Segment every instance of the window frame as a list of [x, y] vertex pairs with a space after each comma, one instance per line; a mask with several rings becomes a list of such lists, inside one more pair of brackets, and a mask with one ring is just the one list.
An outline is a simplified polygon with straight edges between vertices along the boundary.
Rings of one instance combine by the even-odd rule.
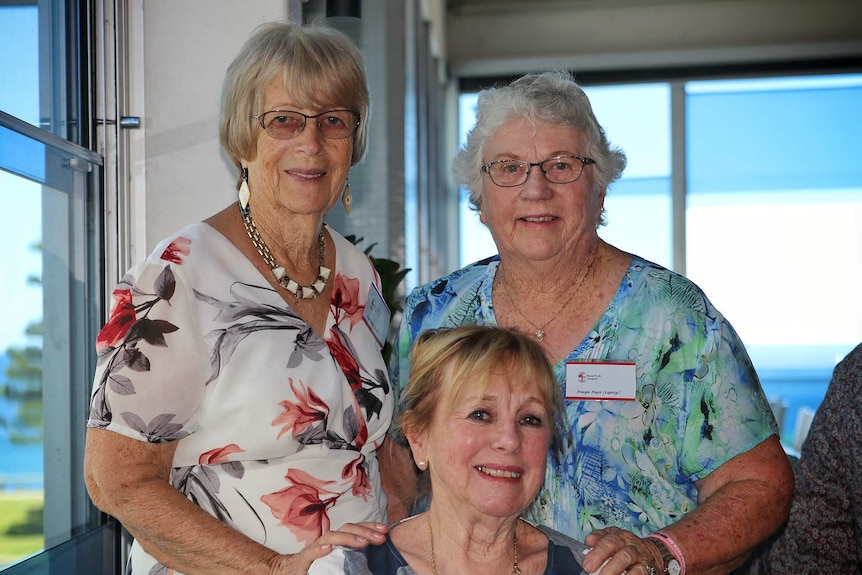
[[45, 463], [44, 474], [44, 550], [1, 569], [3, 575], [117, 571], [120, 541], [118, 524], [94, 507], [84, 484], [83, 464], [87, 416], [96, 357], [92, 347], [105, 313], [105, 227], [104, 204], [105, 160], [95, 151], [94, 79], [97, 41], [94, 15], [105, 7], [104, 1], [53, 0], [38, 3], [40, 45], [50, 52], [40, 54], [40, 117], [39, 127], [0, 110], [0, 128], [6, 135], [44, 152], [44, 178], [26, 172], [10, 158], [2, 167], [5, 172], [42, 185], [42, 238], [51, 242], [58, 252], [46, 255], [42, 270], [59, 260], [58, 281], [43, 284], [44, 318], [56, 303], [66, 312], [45, 322], [47, 338], [43, 338], [44, 361], [42, 377]]

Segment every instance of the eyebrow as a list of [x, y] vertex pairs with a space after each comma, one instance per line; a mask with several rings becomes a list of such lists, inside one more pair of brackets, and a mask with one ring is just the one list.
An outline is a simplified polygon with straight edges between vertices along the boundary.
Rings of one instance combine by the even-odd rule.
[[[528, 160], [517, 154], [505, 152], [496, 155], [489, 161], [508, 160], [514, 160], [527, 162]], [[550, 155], [539, 161], [545, 161], [560, 156], [573, 156], [580, 155], [572, 151], [564, 150], [558, 150], [550, 153]]]
[[[494, 394], [486, 394], [480, 397], [475, 395], [462, 396], [461, 401], [464, 402], [479, 402], [484, 401], [495, 402], [499, 402], [500, 395]], [[545, 402], [541, 396], [530, 396], [523, 403], [523, 405], [536, 403], [540, 405], [544, 410], [545, 406]]]

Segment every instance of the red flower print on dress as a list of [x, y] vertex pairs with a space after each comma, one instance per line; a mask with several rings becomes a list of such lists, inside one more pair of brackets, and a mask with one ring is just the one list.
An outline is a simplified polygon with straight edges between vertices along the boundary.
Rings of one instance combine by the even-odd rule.
[[360, 456], [349, 463], [342, 469], [342, 479], [348, 479], [352, 476], [353, 480], [352, 487], [352, 495], [360, 497], [367, 501], [372, 492], [370, 482], [368, 479], [364, 463], [366, 458], [361, 453]]
[[[290, 469], [284, 478], [294, 485], [280, 491], [262, 496], [260, 500], [269, 506], [274, 516], [280, 521], [280, 525], [287, 526], [300, 542], [310, 543], [330, 530], [330, 521], [326, 511], [336, 503], [339, 494], [323, 489], [327, 485], [335, 481], [322, 481], [299, 469]], [[325, 494], [333, 497], [324, 499]]]
[[114, 347], [122, 341], [130, 328], [136, 321], [136, 312], [132, 297], [131, 290], [127, 289], [115, 289], [112, 294], [115, 303], [109, 320], [99, 333], [96, 339], [96, 346], [98, 350], [107, 347]]
[[223, 447], [210, 450], [202, 454], [199, 458], [199, 464], [203, 465], [210, 464], [219, 464], [229, 462], [228, 456], [234, 453], [240, 453], [245, 451], [235, 444], [230, 444]]
[[182, 265], [182, 256], [188, 256], [190, 252], [190, 248], [191, 240], [181, 236], [175, 239], [164, 251], [159, 258], [161, 259], [175, 264]]
[[350, 320], [351, 330], [363, 317], [365, 306], [360, 303], [360, 283], [358, 278], [350, 278], [341, 274], [337, 274], [334, 282], [331, 300], [332, 304], [335, 308], [332, 312], [336, 319], [336, 323], [340, 323], [344, 316]]
[[360, 373], [360, 367], [356, 358], [352, 352], [342, 340], [341, 333], [337, 328], [330, 331], [330, 337], [326, 341], [332, 355], [345, 375], [350, 387], [354, 392], [362, 387], [362, 381]]
[[272, 421], [271, 426], [284, 424], [277, 437], [281, 438], [283, 434], [293, 429], [293, 435], [299, 435], [314, 423], [324, 420], [330, 409], [313, 391], [304, 386], [303, 382], [298, 382], [299, 390], [294, 384], [293, 378], [289, 378], [290, 387], [297, 399], [295, 402], [285, 400], [278, 403], [284, 411]]

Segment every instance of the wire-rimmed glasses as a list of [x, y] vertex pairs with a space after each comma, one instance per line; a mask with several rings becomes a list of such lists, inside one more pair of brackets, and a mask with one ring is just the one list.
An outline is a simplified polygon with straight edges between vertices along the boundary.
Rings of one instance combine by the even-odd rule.
[[360, 115], [352, 110], [340, 109], [326, 111], [315, 115], [307, 115], [300, 112], [288, 110], [274, 110], [250, 116], [258, 121], [269, 136], [278, 139], [291, 139], [299, 135], [304, 129], [308, 120], [314, 120], [321, 135], [328, 139], [342, 139], [353, 135], [359, 127], [360, 121]]
[[578, 180], [583, 172], [584, 166], [596, 163], [593, 159], [575, 155], [553, 157], [539, 162], [531, 162], [509, 159], [496, 160], [483, 165], [481, 169], [488, 174], [493, 182], [500, 187], [512, 187], [519, 186], [525, 183], [533, 166], [539, 167], [547, 181], [558, 184], [570, 183]]

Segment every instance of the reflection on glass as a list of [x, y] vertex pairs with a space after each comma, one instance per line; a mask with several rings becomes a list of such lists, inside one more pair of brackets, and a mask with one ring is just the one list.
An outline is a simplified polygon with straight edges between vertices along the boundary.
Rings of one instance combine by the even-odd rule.
[[0, 568], [43, 549], [44, 458], [43, 453], [44, 430], [42, 396], [42, 346], [43, 320], [41, 198], [41, 186], [0, 171], [0, 202], [4, 205], [15, 205], [15, 210], [0, 210], [0, 239], [4, 248], [0, 253], [0, 299], [10, 305], [3, 305], [0, 323]]
[[862, 340], [862, 225], [862, 168], [857, 157], [862, 121], [862, 75], [831, 77], [695, 83], [686, 86], [688, 147], [687, 274], [704, 289], [718, 309], [729, 318], [747, 346], [767, 392], [775, 401], [785, 444], [795, 445], [798, 414], [819, 407], [835, 364]]

